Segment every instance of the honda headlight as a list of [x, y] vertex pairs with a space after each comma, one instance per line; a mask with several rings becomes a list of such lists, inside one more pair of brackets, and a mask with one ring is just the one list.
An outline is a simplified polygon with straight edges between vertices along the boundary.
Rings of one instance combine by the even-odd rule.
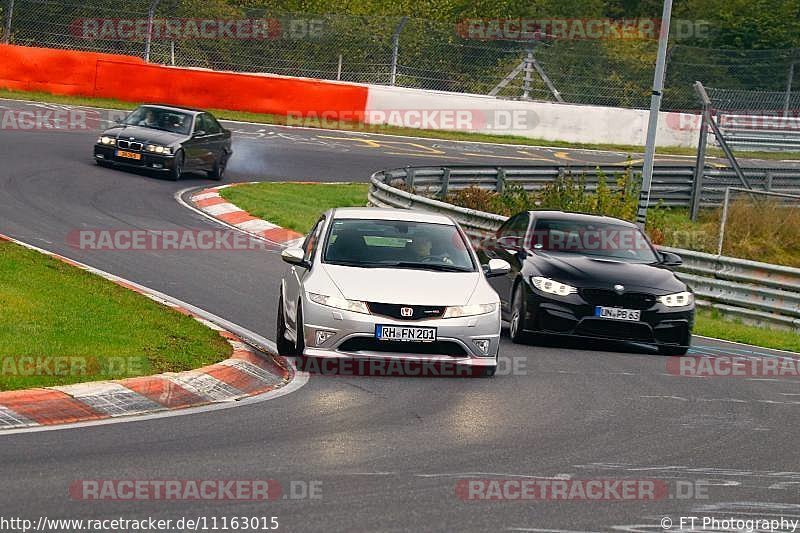
[[531, 278], [534, 288], [546, 293], [561, 296], [566, 296], [577, 292], [577, 288], [548, 278], [537, 276]]
[[307, 295], [310, 300], [318, 304], [349, 311], [366, 314], [370, 314], [369, 309], [365, 302], [361, 301], [349, 300], [336, 296], [330, 296], [308, 292]]
[[657, 297], [659, 302], [668, 307], [682, 307], [690, 305], [694, 302], [693, 293], [686, 291], [675, 293]]
[[497, 304], [493, 303], [489, 303], [487, 304], [477, 304], [447, 307], [443, 316], [443, 318], [453, 318], [478, 315], [491, 313], [495, 311]]

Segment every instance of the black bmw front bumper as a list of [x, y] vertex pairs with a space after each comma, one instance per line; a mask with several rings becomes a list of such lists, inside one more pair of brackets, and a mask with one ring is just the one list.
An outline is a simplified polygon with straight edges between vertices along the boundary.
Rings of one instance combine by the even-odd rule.
[[[693, 326], [695, 310], [694, 305], [676, 308], [663, 305], [653, 296], [637, 298], [615, 298], [611, 295], [598, 297], [597, 291], [590, 296], [582, 290], [575, 294], [562, 297], [549, 295], [529, 286], [526, 288], [527, 314], [523, 327], [527, 331], [595, 339], [631, 341], [667, 347], [688, 347]], [[631, 308], [640, 310], [640, 320], [635, 321], [601, 318], [595, 315], [595, 311], [598, 306]]]
[[174, 168], [175, 155], [163, 154], [157, 154], [149, 152], [132, 152], [139, 155], [140, 159], [125, 158], [117, 156], [117, 147], [108, 145], [95, 144], [94, 149], [94, 157], [96, 161], [110, 164], [156, 171], [170, 171]]

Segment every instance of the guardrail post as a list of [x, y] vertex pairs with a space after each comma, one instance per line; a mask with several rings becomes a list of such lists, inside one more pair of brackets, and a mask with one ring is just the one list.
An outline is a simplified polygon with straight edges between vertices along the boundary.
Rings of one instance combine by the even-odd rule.
[[415, 168], [406, 167], [406, 173], [404, 181], [408, 192], [413, 192], [415, 185]]
[[506, 171], [503, 167], [498, 167], [497, 171], [496, 182], [496, 191], [501, 194], [503, 193], [505, 187], [506, 175]]
[[7, 0], [6, 17], [4, 30], [2, 42], [4, 44], [9, 44], [11, 35], [13, 15], [14, 4], [14, 0]]
[[765, 190], [767, 191], [771, 191], [772, 189], [773, 178], [773, 174], [771, 171], [767, 171], [765, 175]]
[[440, 197], [445, 198], [448, 194], [450, 175], [451, 171], [449, 167], [443, 168], [443, 171], [440, 192]]

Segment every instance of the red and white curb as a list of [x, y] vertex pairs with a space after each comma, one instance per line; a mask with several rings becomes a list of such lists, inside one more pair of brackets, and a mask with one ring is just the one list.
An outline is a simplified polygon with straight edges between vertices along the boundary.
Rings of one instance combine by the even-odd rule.
[[225, 200], [219, 193], [221, 189], [232, 186], [243, 185], [249, 183], [234, 183], [200, 190], [191, 195], [190, 199], [196, 208], [207, 215], [232, 227], [254, 236], [285, 247], [298, 246], [304, 238], [302, 234], [276, 225], [267, 221], [253, 216], [239, 207]]
[[229, 358], [219, 363], [188, 371], [109, 381], [90, 382], [63, 386], [0, 392], [0, 433], [8, 430], [100, 421], [135, 415], [153, 414], [237, 401], [276, 390], [289, 384], [295, 377], [294, 368], [283, 359], [270, 353], [255, 350], [237, 335], [202, 316], [213, 316], [187, 304], [182, 305], [158, 292], [56, 254], [0, 234], [0, 241], [10, 241], [98, 275], [194, 318], [223, 336], [234, 350]]

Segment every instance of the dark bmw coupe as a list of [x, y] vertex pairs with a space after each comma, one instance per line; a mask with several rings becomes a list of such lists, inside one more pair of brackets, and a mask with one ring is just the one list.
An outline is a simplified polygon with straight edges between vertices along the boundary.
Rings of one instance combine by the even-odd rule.
[[164, 173], [174, 180], [179, 180], [184, 172], [205, 172], [213, 179], [222, 179], [229, 159], [232, 154], [231, 143], [231, 132], [223, 127], [212, 114], [199, 110], [159, 105], [142, 105], [132, 112], [120, 123], [104, 131], [97, 140], [94, 149], [94, 160], [100, 165], [132, 167]]
[[656, 345], [661, 353], [669, 355], [684, 355], [690, 344], [695, 308], [693, 292], [669, 269], [681, 265], [681, 258], [675, 254], [656, 250], [634, 224], [614, 218], [553, 211], [532, 211], [520, 213], [508, 219], [494, 235], [481, 241], [478, 252], [483, 264], [494, 258], [507, 260], [512, 267], [508, 275], [489, 279], [500, 297], [503, 317], [510, 322], [509, 332], [513, 342], [523, 342], [529, 333], [631, 341]]

